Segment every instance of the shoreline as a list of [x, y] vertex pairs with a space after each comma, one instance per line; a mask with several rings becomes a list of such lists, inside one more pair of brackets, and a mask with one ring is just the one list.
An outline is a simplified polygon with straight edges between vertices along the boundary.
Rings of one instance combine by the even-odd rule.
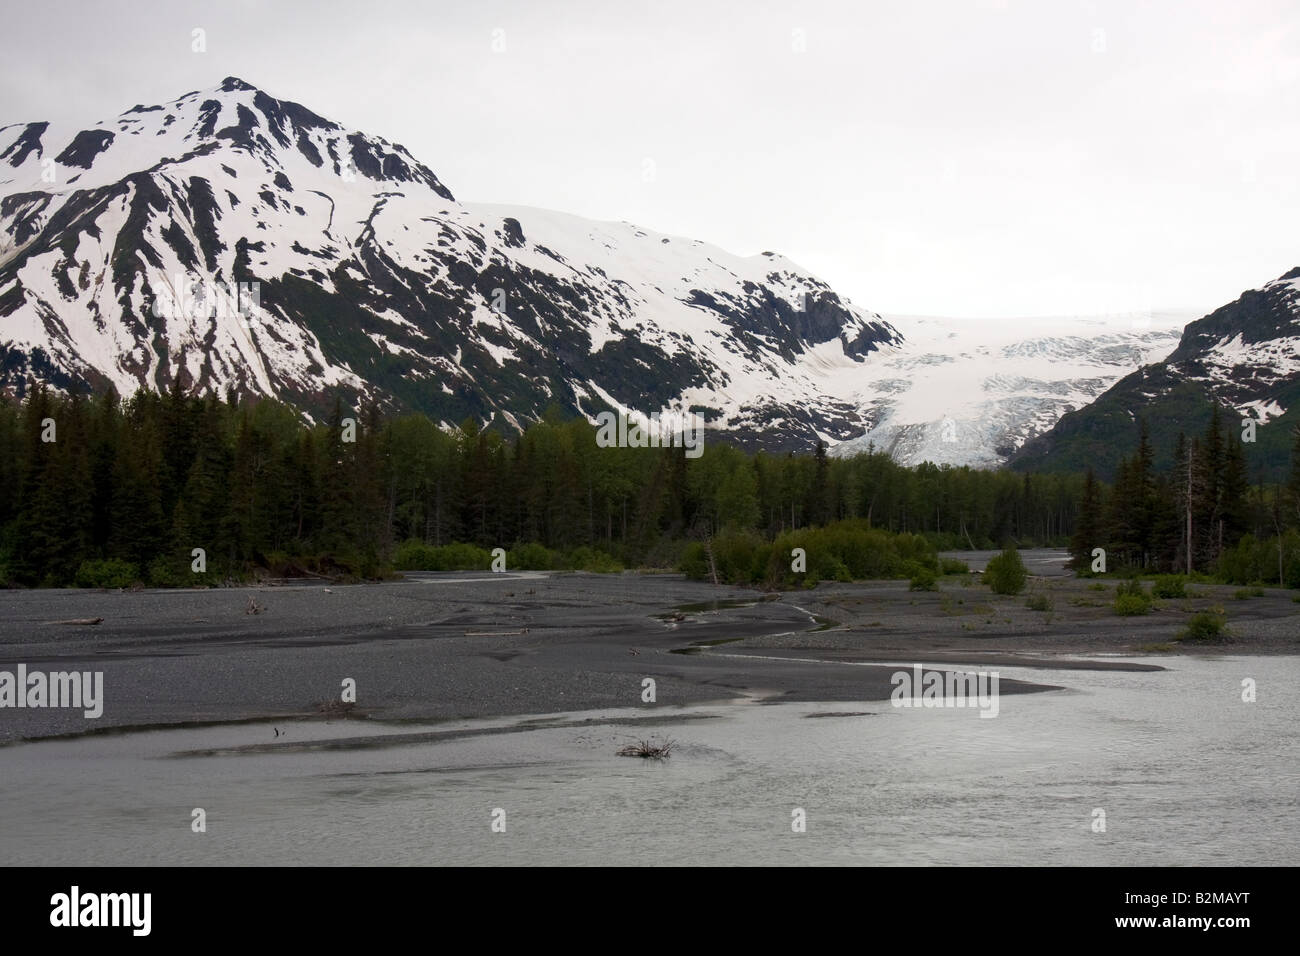
[[[121, 730], [277, 720], [338, 719], [343, 681], [356, 681], [355, 712], [379, 721], [441, 721], [638, 708], [713, 705], [746, 698], [807, 703], [878, 703], [894, 691], [889, 677], [901, 666], [920, 664], [946, 668], [1159, 671], [1161, 657], [1300, 654], [1300, 609], [1284, 594], [1234, 603], [1236, 643], [1204, 646], [1173, 645], [1174, 654], [1143, 653], [1140, 646], [1168, 641], [1187, 613], [1169, 608], [1139, 619], [1116, 618], [1085, 582], [1063, 577], [1034, 578], [1031, 589], [1051, 594], [1057, 610], [1048, 615], [1024, 608], [1024, 596], [1003, 599], [966, 580], [944, 579], [938, 592], [908, 592], [906, 582], [860, 582], [771, 595], [739, 587], [716, 587], [671, 575], [517, 572], [490, 576], [469, 572], [414, 576], [397, 582], [173, 591], [9, 591], [0, 596], [0, 671], [24, 662], [29, 669], [103, 671], [105, 711], [97, 721], [70, 709], [0, 708], [0, 743]], [[1002, 694], [1047, 691], [1052, 685], [1005, 679]], [[100, 625], [52, 625], [47, 622], [97, 617]], [[643, 700], [646, 678], [654, 680], [654, 701]]]

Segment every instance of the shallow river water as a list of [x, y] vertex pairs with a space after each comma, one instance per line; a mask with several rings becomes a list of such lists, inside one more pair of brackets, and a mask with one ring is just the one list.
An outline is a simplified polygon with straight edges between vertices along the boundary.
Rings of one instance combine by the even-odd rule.
[[[10, 864], [951, 864], [1295, 864], [1300, 862], [1300, 657], [1170, 658], [1165, 672], [1000, 669], [1002, 675], [1062, 686], [1059, 691], [1003, 696], [996, 719], [983, 719], [975, 709], [902, 709], [885, 702], [816, 705], [745, 702], [698, 708], [658, 708], [418, 725], [355, 720], [248, 724], [97, 735], [0, 747], [0, 858]], [[614, 755], [636, 738], [676, 741], [671, 757], [658, 762]], [[677, 722], [638, 727], [616, 721], [652, 715]], [[1255, 681], [1257, 701], [1242, 702], [1242, 681]], [[192, 831], [195, 808], [206, 814], [206, 833]]]

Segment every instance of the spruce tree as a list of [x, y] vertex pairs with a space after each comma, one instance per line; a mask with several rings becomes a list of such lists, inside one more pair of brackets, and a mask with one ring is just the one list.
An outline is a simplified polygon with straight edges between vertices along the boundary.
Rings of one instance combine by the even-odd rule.
[[1137, 551], [1137, 563], [1144, 567], [1152, 563], [1154, 546], [1153, 539], [1155, 504], [1154, 456], [1150, 441], [1147, 422], [1144, 417], [1140, 422], [1139, 446], [1133, 460], [1132, 491], [1135, 497], [1132, 507], [1134, 527], [1134, 541]]
[[1249, 483], [1243, 445], [1239, 438], [1229, 430], [1225, 441], [1223, 472], [1220, 484], [1220, 518], [1222, 530], [1222, 546], [1224, 550], [1233, 548], [1248, 529], [1249, 521], [1247, 497], [1249, 489]]
[[1183, 535], [1183, 513], [1178, 506], [1180, 482], [1177, 470], [1156, 476], [1152, 508], [1151, 541], [1152, 566], [1164, 573], [1183, 571], [1179, 564], [1181, 553], [1180, 549]]
[[1142, 547], [1139, 539], [1142, 502], [1137, 472], [1138, 464], [1136, 459], [1122, 459], [1118, 466], [1113, 491], [1109, 500], [1107, 532], [1111, 562], [1130, 568], [1140, 561]]
[[389, 482], [381, 445], [381, 418], [377, 407], [371, 402], [363, 411], [358, 426], [355, 450], [350, 468], [351, 494], [354, 509], [355, 545], [365, 559], [373, 562], [389, 542], [390, 504]]
[[333, 410], [323, 431], [318, 468], [320, 505], [317, 547], [328, 552], [340, 552], [347, 549], [354, 532], [354, 511], [352, 504], [351, 462], [356, 442], [344, 442], [345, 417], [341, 398], [336, 396]]
[[9, 571], [15, 579], [24, 584], [39, 584], [45, 576], [49, 549], [48, 541], [53, 532], [54, 516], [48, 513], [48, 496], [42, 495], [42, 486], [48, 475], [54, 448], [42, 440], [52, 409], [50, 396], [42, 383], [29, 383], [22, 418], [23, 466], [20, 473], [16, 497], [17, 501], [13, 536], [15, 545]]
[[181, 492], [187, 480], [195, 452], [194, 419], [193, 408], [186, 396], [182, 381], [183, 354], [172, 379], [170, 388], [162, 403], [161, 436], [166, 453], [162, 458], [160, 473], [160, 501], [164, 514], [172, 515]]
[[1070, 566], [1079, 576], [1091, 573], [1093, 549], [1105, 547], [1104, 534], [1104, 518], [1101, 492], [1093, 470], [1090, 466], [1086, 474], [1076, 522], [1075, 532], [1070, 541], [1071, 560]]
[[1198, 505], [1194, 509], [1198, 564], [1209, 566], [1218, 560], [1222, 529], [1220, 524], [1222, 516], [1225, 452], [1222, 428], [1222, 411], [1217, 402], [1212, 405], [1211, 418], [1203, 439], [1195, 470], [1199, 486]]
[[63, 404], [59, 437], [53, 463], [55, 467], [49, 483], [49, 491], [57, 505], [57, 541], [54, 548], [52, 574], [59, 583], [71, 583], [82, 562], [93, 557], [92, 526], [91, 421], [84, 397], [75, 391]]
[[828, 519], [828, 498], [829, 492], [827, 450], [824, 442], [818, 437], [814, 455], [814, 466], [805, 509], [810, 525], [824, 525]]
[[1188, 569], [1190, 556], [1194, 554], [1194, 526], [1190, 537], [1188, 531], [1188, 526], [1196, 504], [1192, 492], [1194, 463], [1193, 458], [1194, 453], [1193, 444], [1188, 442], [1186, 435], [1180, 431], [1175, 448], [1170, 483], [1174, 498], [1174, 504], [1178, 517], [1178, 536], [1172, 559], [1172, 566], [1180, 572]]
[[132, 563], [142, 575], [151, 560], [162, 553], [167, 533], [160, 497], [160, 474], [162, 453], [158, 436], [157, 404], [148, 393], [139, 392], [128, 402], [123, 415], [113, 468], [113, 496], [111, 504], [108, 555]]
[[1293, 443], [1291, 455], [1290, 472], [1288, 483], [1288, 489], [1290, 505], [1290, 512], [1289, 523], [1294, 527], [1300, 527], [1300, 425], [1293, 426]]

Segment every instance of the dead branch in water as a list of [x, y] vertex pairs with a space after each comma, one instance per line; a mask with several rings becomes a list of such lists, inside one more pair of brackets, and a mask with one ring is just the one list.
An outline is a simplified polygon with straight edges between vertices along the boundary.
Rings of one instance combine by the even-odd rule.
[[635, 743], [626, 745], [617, 752], [617, 756], [636, 757], [659, 760], [669, 758], [676, 742], [670, 739], [659, 745], [647, 740], [639, 740]]

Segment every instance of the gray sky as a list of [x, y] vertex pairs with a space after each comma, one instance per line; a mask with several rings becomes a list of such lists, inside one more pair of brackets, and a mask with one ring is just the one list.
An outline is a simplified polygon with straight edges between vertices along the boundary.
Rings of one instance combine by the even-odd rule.
[[[0, 124], [49, 118], [93, 124], [137, 104], [161, 103], [233, 75], [346, 124], [405, 145], [463, 201], [518, 202], [704, 239], [741, 254], [778, 250], [818, 274], [858, 304], [883, 312], [964, 316], [1060, 315], [1170, 308], [1209, 310], [1300, 264], [1300, 4], [1262, 0], [966, 0], [962, 2], [784, 2], [700, 0], [517, 2], [220, 2], [5, 0], [0, 45]], [[206, 53], [192, 52], [191, 30], [206, 30]]]

